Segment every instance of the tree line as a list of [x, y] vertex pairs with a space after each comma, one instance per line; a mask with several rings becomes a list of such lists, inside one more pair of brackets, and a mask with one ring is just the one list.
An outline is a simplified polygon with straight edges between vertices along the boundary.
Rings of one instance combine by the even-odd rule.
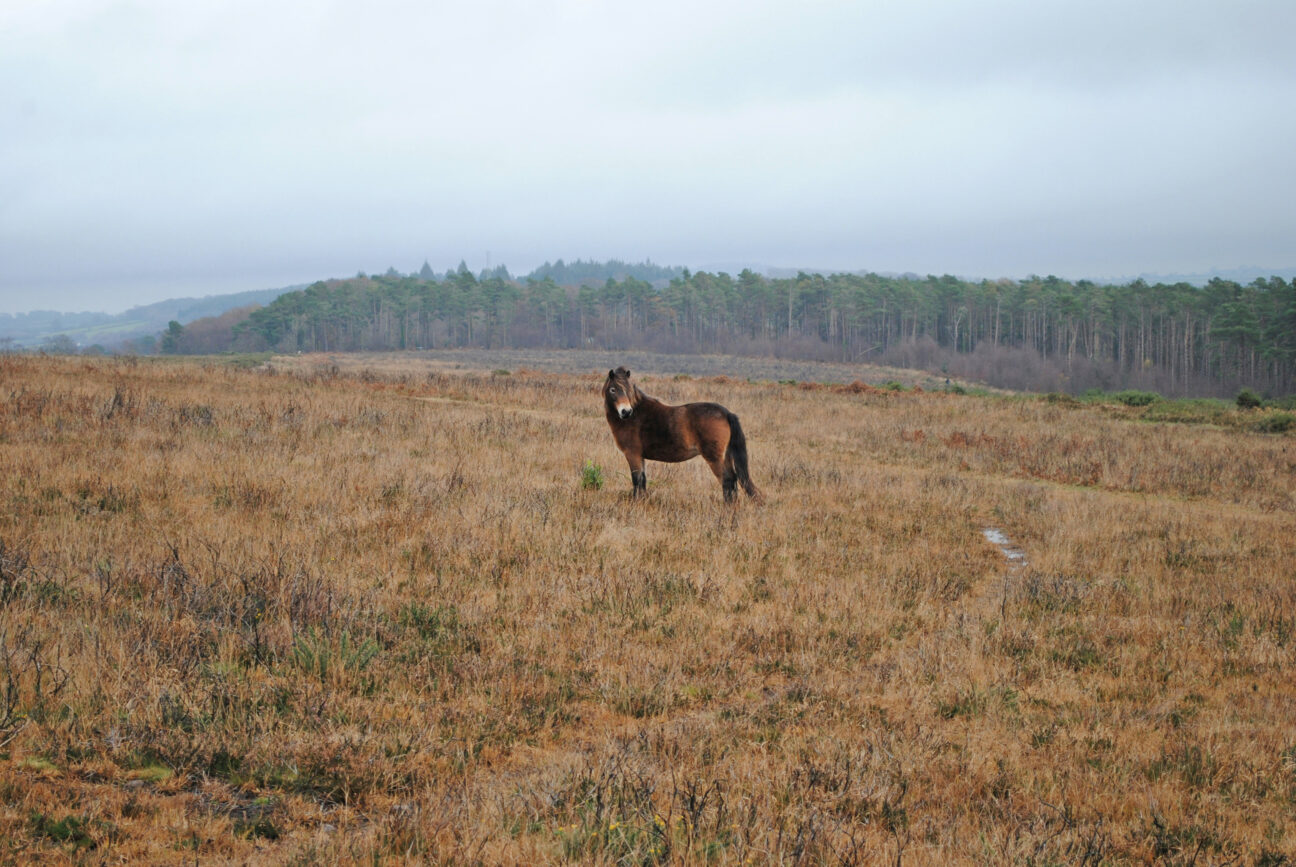
[[1151, 388], [1167, 394], [1225, 394], [1245, 386], [1276, 394], [1292, 393], [1296, 374], [1296, 284], [1275, 276], [1243, 285], [1217, 277], [1201, 288], [1187, 283], [1110, 285], [1033, 276], [1021, 280], [969, 281], [953, 277], [799, 273], [795, 277], [769, 278], [746, 269], [737, 275], [680, 269], [674, 277], [654, 283], [631, 275], [597, 284], [565, 285], [550, 275], [513, 280], [500, 270], [475, 275], [463, 267], [442, 275], [396, 274], [320, 282], [220, 323], [197, 321], [171, 337], [174, 351], [264, 350], [293, 351], [393, 350], [459, 347], [530, 347], [714, 351], [917, 366], [1015, 388], [1079, 391], [1089, 388]]

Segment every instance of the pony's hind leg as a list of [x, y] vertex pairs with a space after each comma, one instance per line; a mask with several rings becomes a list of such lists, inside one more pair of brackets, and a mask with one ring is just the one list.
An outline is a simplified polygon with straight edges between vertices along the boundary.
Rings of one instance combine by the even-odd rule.
[[731, 461], [723, 459], [713, 461], [709, 460], [707, 462], [712, 471], [721, 482], [725, 503], [734, 502], [737, 495], [737, 489], [738, 477]]

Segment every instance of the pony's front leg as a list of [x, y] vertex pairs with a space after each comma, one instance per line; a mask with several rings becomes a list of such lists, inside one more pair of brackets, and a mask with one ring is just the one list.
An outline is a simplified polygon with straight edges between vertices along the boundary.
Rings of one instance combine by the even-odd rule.
[[632, 498], [637, 498], [646, 495], [646, 476], [642, 457], [626, 455], [631, 474], [632, 482]]

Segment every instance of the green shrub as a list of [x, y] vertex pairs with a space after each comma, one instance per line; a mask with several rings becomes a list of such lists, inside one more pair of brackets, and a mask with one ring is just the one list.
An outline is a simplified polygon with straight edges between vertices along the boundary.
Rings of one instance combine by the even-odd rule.
[[29, 828], [35, 836], [61, 844], [65, 844], [73, 849], [96, 848], [97, 842], [91, 831], [116, 830], [111, 824], [103, 821], [94, 822], [85, 816], [68, 815], [58, 820], [34, 810], [29, 816]]
[[1158, 401], [1144, 413], [1144, 420], [1158, 422], [1193, 423], [1217, 424], [1224, 423], [1231, 412], [1231, 405], [1226, 401], [1207, 398], [1182, 398], [1178, 399]]
[[1296, 428], [1296, 416], [1288, 412], [1273, 412], [1264, 415], [1254, 423], [1253, 428], [1259, 432], [1280, 433]]
[[581, 485], [582, 489], [591, 490], [598, 490], [602, 488], [604, 484], [604, 476], [601, 466], [588, 459], [585, 462], [581, 472]]
[[1115, 393], [1110, 396], [1118, 402], [1128, 406], [1135, 407], [1147, 406], [1161, 399], [1161, 396], [1155, 392], [1140, 391], [1134, 390], [1127, 390]]
[[1266, 406], [1277, 409], [1296, 411], [1296, 394], [1275, 398], [1266, 402]]
[[1236, 405], [1241, 409], [1252, 409], [1260, 407], [1263, 403], [1262, 398], [1250, 389], [1244, 388], [1236, 394]]

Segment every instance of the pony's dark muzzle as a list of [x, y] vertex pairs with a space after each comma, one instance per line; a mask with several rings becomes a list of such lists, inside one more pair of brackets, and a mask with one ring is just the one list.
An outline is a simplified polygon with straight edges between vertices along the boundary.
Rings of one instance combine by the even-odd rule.
[[631, 415], [633, 410], [629, 407], [623, 407], [619, 409], [619, 414], [622, 419], [628, 419]]

